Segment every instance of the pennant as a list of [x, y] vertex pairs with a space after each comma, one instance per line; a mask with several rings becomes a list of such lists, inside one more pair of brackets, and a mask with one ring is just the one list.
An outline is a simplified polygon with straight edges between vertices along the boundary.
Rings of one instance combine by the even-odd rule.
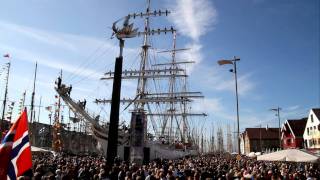
[[13, 124], [5, 137], [1, 143], [0, 148], [0, 179], [15, 179], [25, 173], [32, 168], [31, 145], [30, 147], [28, 132], [28, 126], [27, 113], [26, 108], [17, 121]]
[[52, 110], [52, 106], [48, 106], [44, 108], [48, 111], [51, 111]]
[[4, 54], [3, 57], [8, 58], [10, 58], [10, 55], [8, 54]]
[[232, 64], [234, 63], [230, 60], [219, 60], [218, 63], [219, 65]]

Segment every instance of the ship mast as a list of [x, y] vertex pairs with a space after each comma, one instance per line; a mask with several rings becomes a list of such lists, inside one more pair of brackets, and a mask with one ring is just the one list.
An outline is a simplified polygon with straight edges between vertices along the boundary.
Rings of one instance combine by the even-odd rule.
[[[169, 143], [173, 142], [175, 140], [170, 138], [172, 138], [172, 134], [173, 126], [174, 116], [175, 106], [173, 102], [170, 102], [170, 107], [169, 112], [171, 113], [170, 118], [170, 124], [169, 139]], [[172, 69], [174, 69], [176, 65], [174, 64], [175, 62], [175, 58], [176, 50], [175, 52], [176, 46], [176, 31], [174, 31], [173, 34], [173, 43], [172, 60]], [[170, 78], [169, 85], [169, 93], [171, 93], [171, 98], [173, 98], [173, 95], [175, 87], [175, 76], [173, 76]], [[179, 125], [176, 126], [179, 127]], [[178, 120], [177, 123], [178, 125]], [[175, 73], [174, 71], [173, 73]], [[171, 139], [171, 142], [170, 141]]]
[[[59, 101], [55, 103], [54, 121], [53, 124], [53, 138], [52, 147], [55, 152], [59, 152], [61, 151], [63, 147], [62, 147], [63, 145], [61, 137], [61, 127], [62, 129], [61, 123], [59, 119], [60, 119], [61, 104], [61, 100], [60, 95], [55, 95], [57, 101]], [[62, 70], [61, 69], [60, 74], [59, 78], [61, 79], [62, 82]], [[51, 116], [50, 119], [51, 121]]]
[[6, 107], [7, 99], [8, 89], [8, 85], [10, 70], [11, 63], [10, 60], [7, 64], [7, 69], [6, 80], [5, 95], [4, 93], [3, 108], [1, 122], [1, 130], [5, 131], [4, 130], [5, 128], [4, 125], [4, 120]]
[[[188, 124], [186, 120], [188, 116], [206, 116], [206, 113], [189, 113], [187, 109], [188, 102], [191, 102], [193, 98], [203, 98], [203, 95], [199, 92], [187, 92], [185, 85], [178, 93], [175, 86], [177, 78], [184, 78], [183, 81], [187, 77], [185, 69], [180, 68], [178, 65], [183, 64], [194, 63], [194, 61], [176, 61], [176, 52], [187, 50], [189, 49], [176, 49], [176, 31], [173, 27], [160, 29], [150, 29], [150, 18], [164, 15], [166, 16], [170, 13], [168, 10], [164, 11], [150, 11], [150, 0], [147, 0], [147, 8], [145, 13], [133, 13], [125, 17], [125, 21], [129, 21], [130, 17], [134, 19], [138, 17], [144, 18], [144, 31], [140, 32], [137, 31], [132, 33], [129, 37], [139, 36], [143, 35], [143, 42], [141, 56], [140, 66], [138, 70], [126, 70], [122, 71], [122, 79], [137, 79], [138, 83], [136, 91], [136, 97], [132, 98], [121, 98], [120, 102], [129, 104], [125, 109], [127, 109], [132, 104], [134, 104], [134, 110], [131, 112], [145, 112], [147, 108], [149, 112], [145, 114], [151, 118], [151, 120], [155, 134], [163, 137], [165, 134], [165, 129], [168, 129], [167, 123], [170, 122], [169, 132], [168, 130], [169, 138], [173, 133], [173, 123], [175, 119], [178, 127], [183, 125], [183, 129], [179, 128], [182, 140], [185, 139]], [[173, 33], [173, 49], [159, 52], [157, 53], [171, 53], [172, 57], [171, 62], [155, 64], [150, 64], [148, 57], [150, 45], [149, 42], [150, 36], [170, 33]], [[152, 93], [146, 91], [147, 81], [149, 79], [165, 79], [169, 78], [169, 87], [168, 92]], [[150, 104], [170, 104], [165, 111], [157, 113], [151, 112]], [[110, 71], [105, 73], [101, 80], [111, 80], [115, 78], [115, 73]], [[157, 130], [153, 117], [159, 117], [163, 118], [160, 131]], [[112, 102], [110, 99], [96, 99], [96, 104], [107, 104]], [[175, 108], [176, 104], [182, 104], [183, 109], [179, 113]], [[178, 116], [182, 117], [182, 123], [179, 124], [178, 120], [175, 118]], [[118, 36], [127, 38], [124, 34], [114, 33]], [[129, 31], [133, 29], [133, 24], [129, 24]], [[117, 31], [121, 32], [121, 29], [113, 28]]]
[[[146, 144], [147, 126], [147, 117], [151, 121], [155, 134], [161, 137], [167, 133], [167, 123], [170, 122], [169, 133], [169, 137], [180, 132], [181, 140], [185, 139], [187, 132], [188, 125], [187, 116], [206, 116], [206, 113], [191, 113], [188, 108], [189, 102], [192, 102], [194, 98], [203, 98], [202, 92], [188, 92], [186, 86], [178, 87], [176, 80], [182, 80], [185, 84], [187, 75], [185, 69], [180, 67], [180, 64], [194, 63], [194, 61], [176, 61], [176, 52], [188, 49], [176, 49], [176, 31], [172, 26], [169, 28], [150, 29], [150, 19], [161, 16], [166, 16], [171, 13], [167, 10], [163, 11], [159, 10], [151, 10], [151, 0], [147, 0], [146, 11], [144, 12], [129, 14], [113, 23], [112, 29], [113, 33], [112, 37], [116, 37], [120, 42], [120, 55], [118, 58], [122, 57], [122, 51], [124, 43], [124, 39], [128, 38], [139, 37], [143, 37], [143, 43], [140, 53], [141, 57], [138, 69], [128, 70], [123, 70], [116, 67], [114, 72], [106, 72], [100, 80], [114, 80], [112, 96], [112, 100], [108, 99], [95, 99], [96, 104], [111, 104], [110, 122], [108, 136], [108, 142], [107, 151], [112, 153], [107, 153], [107, 162], [111, 163], [115, 155], [118, 137], [115, 132], [113, 133], [110, 131], [117, 131], [118, 127], [119, 107], [120, 102], [128, 104], [124, 109], [125, 111], [132, 103], [133, 109], [131, 116], [130, 137], [130, 153], [131, 161], [141, 164], [144, 157], [144, 148], [150, 146]], [[150, 42], [150, 36], [164, 34], [168, 33], [173, 34], [173, 49], [163, 51], [157, 53], [171, 53], [172, 59], [168, 62], [162, 62], [158, 64], [154, 64], [149, 60]], [[138, 81], [136, 89], [136, 96], [133, 98], [120, 98], [121, 79], [134, 79]], [[67, 92], [68, 86], [61, 88], [56, 88], [57, 92], [62, 95], [63, 99], [86, 119], [96, 125], [95, 118], [92, 118], [71, 99]], [[155, 88], [157, 92], [149, 91], [149, 85], [151, 80], [155, 81], [162, 80], [169, 80], [169, 86], [166, 82], [164, 92], [158, 92], [159, 89]], [[143, 30], [141, 31], [137, 28], [133, 28], [133, 23], [130, 24], [129, 21], [141, 17], [144, 21]], [[175, 120], [177, 124], [177, 128], [176, 133], [173, 132], [173, 123]], [[117, 23], [123, 20], [123, 25], [120, 29]], [[120, 86], [119, 90], [115, 90], [115, 85]], [[161, 129], [157, 129], [157, 123], [161, 125]], [[114, 93], [119, 93], [115, 99]], [[181, 131], [181, 125], [183, 125], [183, 129]], [[119, 102], [115, 103], [115, 100]]]
[[[149, 47], [150, 47], [148, 43], [149, 39], [149, 35], [148, 33], [144, 33], [143, 43], [142, 50], [142, 55], [140, 71], [140, 76], [141, 76], [138, 80], [137, 92], [136, 94], [140, 96], [140, 100], [141, 99], [144, 97], [146, 85], [147, 78], [144, 77], [145, 75], [146, 66], [148, 58], [148, 53]], [[150, 12], [150, 0], [147, 0], [147, 3], [146, 16], [144, 20], [144, 31], [147, 32], [151, 29], [150, 28], [149, 24], [150, 24], [149, 20]], [[135, 103], [135, 111], [139, 111], [140, 110], [144, 111], [144, 107], [145, 103], [143, 102], [141, 103]]]
[[30, 114], [30, 118], [28, 119], [30, 119], [30, 123], [32, 123], [34, 118], [34, 102], [35, 92], [35, 88], [37, 73], [37, 61], [35, 65], [34, 79], [33, 86], [33, 90], [31, 100]]

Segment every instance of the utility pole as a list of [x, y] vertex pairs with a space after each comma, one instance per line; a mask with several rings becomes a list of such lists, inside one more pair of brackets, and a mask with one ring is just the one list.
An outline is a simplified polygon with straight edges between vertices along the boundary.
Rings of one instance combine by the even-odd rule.
[[237, 65], [236, 67], [237, 61], [240, 61], [240, 58], [238, 58], [234, 57], [234, 62], [233, 60], [234, 68], [235, 79], [236, 95], [236, 100], [237, 116], [237, 131], [238, 147], [238, 153], [240, 156], [240, 132], [239, 117], [239, 109], [238, 94], [237, 76]]
[[262, 154], [262, 131], [261, 133], [262, 127], [261, 122], [260, 124], [260, 129], [259, 127], [260, 137], [260, 144], [259, 142], [260, 146], [260, 151]]
[[280, 112], [281, 108], [279, 107], [275, 108], [269, 110], [274, 111], [276, 112], [276, 116], [278, 117], [279, 133], [279, 148], [282, 149], [281, 137], [281, 133], [280, 118]]
[[236, 127], [236, 123], [234, 123], [234, 126], [232, 134], [233, 134], [233, 143], [234, 141], [233, 148], [233, 152], [236, 152], [237, 150], [237, 142], [238, 144], [237, 139], [237, 134]]
[[236, 102], [237, 118], [237, 131], [238, 147], [238, 154], [240, 154], [240, 133], [239, 116], [239, 106], [238, 95], [238, 91], [237, 74], [237, 61], [240, 61], [240, 58], [235, 56], [234, 57], [234, 58], [230, 60], [227, 60], [223, 59], [218, 61], [219, 66], [220, 65], [231, 64], [235, 67], [232, 69], [230, 69], [230, 72], [234, 73], [235, 81], [236, 98]]
[[228, 123], [227, 128], [227, 152], [232, 153], [232, 136], [230, 126]]

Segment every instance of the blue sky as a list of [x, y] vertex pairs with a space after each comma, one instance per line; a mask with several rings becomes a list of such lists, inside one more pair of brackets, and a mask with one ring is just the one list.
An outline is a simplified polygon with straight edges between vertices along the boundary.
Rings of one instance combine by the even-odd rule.
[[[283, 121], [287, 118], [299, 118], [307, 115], [309, 109], [313, 107], [320, 107], [320, 71], [319, 38], [320, 6], [318, 0], [243, 0], [239, 1], [225, 0], [172, 0], [152, 2], [153, 9], [165, 8], [173, 10], [173, 14], [167, 18], [163, 17], [151, 23], [156, 27], [175, 26], [179, 31], [178, 42], [178, 47], [192, 47], [192, 50], [180, 55], [198, 62], [189, 68], [190, 78], [189, 86], [191, 90], [203, 92], [206, 98], [196, 103], [195, 110], [205, 110], [210, 115], [202, 122], [209, 130], [212, 124], [224, 126], [229, 123], [232, 127], [236, 118], [234, 83], [234, 79], [227, 66], [218, 66], [216, 61], [223, 58], [231, 58], [238, 55], [241, 59], [238, 65], [240, 99], [239, 97], [241, 129], [248, 127], [255, 127], [261, 123], [265, 125], [273, 126], [277, 125], [276, 117], [268, 109], [279, 106], [283, 109], [281, 116]], [[36, 94], [36, 103], [42, 95], [43, 106], [47, 106], [55, 102], [53, 88], [55, 79], [59, 73], [59, 69], [63, 70], [65, 82], [73, 85], [73, 98], [86, 98], [89, 102], [89, 108], [97, 113], [105, 111], [109, 113], [109, 108], [99, 109], [90, 102], [97, 98], [105, 96], [110, 98], [112, 82], [102, 82], [97, 80], [103, 73], [113, 69], [114, 59], [118, 52], [116, 39], [110, 40], [112, 22], [126, 15], [130, 12], [139, 12], [145, 10], [145, 1], [113, 0], [106, 1], [100, 0], [72, 0], [66, 1], [32, 0], [26, 1], [13, 0], [1, 2], [0, 21], [0, 53], [5, 54], [10, 52], [12, 64], [9, 87], [9, 100], [18, 101], [25, 89], [27, 93], [26, 104], [30, 104], [34, 66], [35, 61], [39, 62], [39, 67]], [[137, 62], [137, 47], [142, 40], [127, 40], [125, 52], [125, 67], [129, 68]], [[124, 82], [122, 96], [133, 95], [131, 90], [135, 88], [135, 84], [131, 82]], [[166, 43], [170, 38], [154, 39], [161, 49], [170, 44]], [[41, 116], [41, 121], [48, 122], [47, 113], [42, 107]], [[4, 92], [4, 76], [1, 74], [1, 98]], [[1, 67], [5, 64], [5, 59], [2, 60]], [[123, 120], [128, 117], [123, 115]]]

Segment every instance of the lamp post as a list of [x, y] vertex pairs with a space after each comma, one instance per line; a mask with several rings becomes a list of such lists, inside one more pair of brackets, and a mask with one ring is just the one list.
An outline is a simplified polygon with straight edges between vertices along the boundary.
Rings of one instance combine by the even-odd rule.
[[279, 132], [279, 148], [282, 149], [281, 137], [281, 133], [280, 120], [280, 112], [281, 108], [280, 107], [269, 109], [272, 111], [276, 111], [276, 115], [278, 118]]
[[232, 58], [234, 59], [228, 60], [223, 59], [218, 61], [218, 64], [221, 65], [229, 64], [233, 64], [233, 69], [230, 69], [230, 72], [234, 73], [235, 81], [236, 98], [236, 102], [237, 118], [237, 130], [238, 146], [238, 154], [240, 154], [240, 137], [239, 132], [240, 134], [239, 116], [239, 109], [238, 96], [238, 92], [237, 75], [237, 61], [240, 61], [240, 58], [235, 56]]

